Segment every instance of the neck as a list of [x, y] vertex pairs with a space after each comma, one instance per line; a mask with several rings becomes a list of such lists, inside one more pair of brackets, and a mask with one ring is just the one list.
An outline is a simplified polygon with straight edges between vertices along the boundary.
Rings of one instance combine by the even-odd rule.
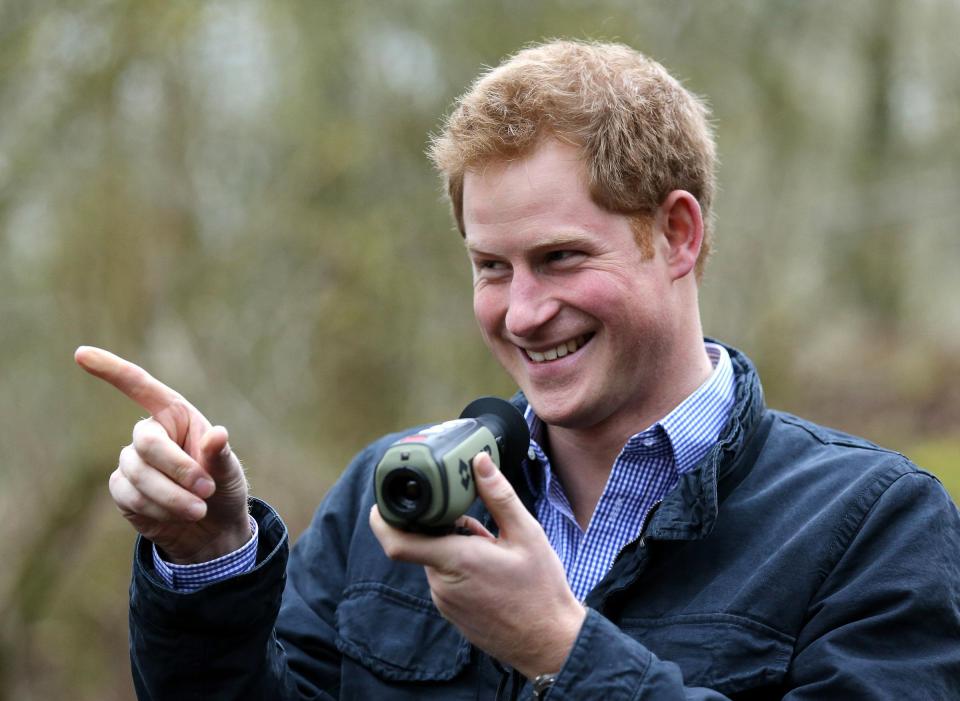
[[713, 370], [709, 357], [706, 353], [698, 327], [696, 343], [688, 343], [669, 354], [670, 361], [657, 374], [657, 384], [648, 391], [638, 390], [638, 403], [627, 412], [622, 411], [588, 427], [561, 427], [547, 425], [545, 429], [549, 440], [552, 469], [563, 485], [581, 529], [586, 528], [606, 485], [614, 462], [628, 439], [633, 435], [651, 426], [668, 414], [705, 381]]

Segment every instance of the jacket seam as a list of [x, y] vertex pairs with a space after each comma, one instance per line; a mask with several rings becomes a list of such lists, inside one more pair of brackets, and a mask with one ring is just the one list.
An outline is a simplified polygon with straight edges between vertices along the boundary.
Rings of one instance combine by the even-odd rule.
[[871, 442], [852, 436], [846, 437], [841, 433], [828, 435], [819, 427], [811, 425], [807, 421], [788, 413], [775, 411], [777, 418], [783, 423], [802, 430], [822, 445], [831, 445], [862, 450], [894, 456], [906, 459], [902, 454]]
[[[883, 487], [883, 479], [879, 478], [870, 483], [853, 501], [851, 505], [862, 506], [862, 512], [857, 515], [860, 510], [846, 515], [837, 525], [831, 545], [831, 550], [835, 553], [828, 567], [824, 567], [820, 572], [821, 576], [808, 601], [806, 609], [809, 613], [810, 603], [818, 597], [826, 581], [848, 551], [851, 544], [862, 530], [870, 513], [874, 510], [882, 497], [898, 482], [905, 476], [918, 474], [937, 479], [931, 475], [920, 470], [902, 455], [893, 452], [889, 453], [900, 458], [888, 469], [900, 471]], [[868, 493], [872, 488], [877, 489], [871, 500]]]
[[382, 597], [406, 608], [427, 613], [436, 618], [443, 618], [431, 600], [416, 596], [374, 580], [363, 580], [354, 582], [344, 588], [342, 597], [344, 601], [351, 599], [357, 599], [372, 595], [382, 595]]
[[[865, 488], [857, 497], [855, 503], [859, 506], [862, 502], [864, 507], [856, 523], [845, 540], [842, 532], [844, 525], [856, 518], [855, 513], [848, 513], [838, 526], [835, 534], [834, 543], [838, 550], [838, 556], [829, 569], [831, 573], [843, 555], [849, 548], [850, 544], [861, 531], [867, 518], [878, 502], [899, 480], [908, 475], [920, 472], [901, 455], [895, 464], [890, 465], [890, 469], [898, 468], [902, 469], [907, 467], [906, 471], [901, 471], [884, 486], [883, 480], [878, 478]], [[868, 491], [871, 487], [877, 489], [868, 505], [866, 501], [870, 498]]]
[[700, 624], [704, 623], [751, 629], [766, 634], [774, 634], [780, 638], [780, 642], [791, 646], [797, 637], [759, 618], [740, 612], [736, 613], [718, 612], [720, 613], [698, 613], [678, 614], [662, 617], [625, 617], [619, 620], [621, 625], [645, 625], [651, 629], [668, 627], [673, 625]]

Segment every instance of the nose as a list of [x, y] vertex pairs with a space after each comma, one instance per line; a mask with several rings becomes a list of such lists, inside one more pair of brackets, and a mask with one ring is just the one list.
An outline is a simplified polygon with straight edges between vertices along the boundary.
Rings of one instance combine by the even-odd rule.
[[505, 320], [506, 331], [517, 338], [527, 338], [533, 335], [556, 315], [560, 308], [560, 304], [553, 293], [550, 284], [532, 271], [515, 268], [510, 284], [508, 307]]

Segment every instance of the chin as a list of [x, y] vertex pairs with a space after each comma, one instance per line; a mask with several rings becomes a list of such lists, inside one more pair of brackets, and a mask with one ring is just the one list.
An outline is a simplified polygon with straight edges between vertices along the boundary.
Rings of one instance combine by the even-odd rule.
[[571, 429], [586, 428], [593, 424], [593, 412], [588, 406], [576, 405], [559, 406], [555, 403], [551, 403], [548, 398], [532, 397], [527, 394], [527, 399], [533, 407], [534, 411], [539, 418], [548, 425]]

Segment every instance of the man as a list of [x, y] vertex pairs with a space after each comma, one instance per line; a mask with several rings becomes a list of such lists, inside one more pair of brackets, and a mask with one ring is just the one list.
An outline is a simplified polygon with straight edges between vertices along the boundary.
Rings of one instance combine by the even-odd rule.
[[213, 427], [186, 400], [133, 365], [98, 349], [79, 348], [77, 362], [122, 390], [152, 414], [137, 425], [110, 481], [113, 499], [139, 532], [130, 612], [132, 664], [140, 698], [291, 699], [477, 699], [520, 693], [548, 699], [957, 698], [960, 693], [960, 515], [938, 481], [895, 453], [764, 407], [758, 376], [745, 355], [702, 337], [696, 290], [707, 254], [715, 156], [705, 107], [654, 62], [620, 45], [554, 42], [522, 51], [482, 78], [462, 97], [431, 152], [445, 180], [474, 270], [474, 311], [486, 344], [522, 390], [514, 400], [532, 426], [532, 440], [522, 479], [511, 485], [483, 453], [473, 461], [481, 501], [458, 524], [471, 535], [427, 536], [392, 529], [373, 507], [372, 468], [399, 434], [382, 438], [357, 455], [287, 559], [285, 527], [268, 505], [248, 499], [243, 474], [222, 427]]

